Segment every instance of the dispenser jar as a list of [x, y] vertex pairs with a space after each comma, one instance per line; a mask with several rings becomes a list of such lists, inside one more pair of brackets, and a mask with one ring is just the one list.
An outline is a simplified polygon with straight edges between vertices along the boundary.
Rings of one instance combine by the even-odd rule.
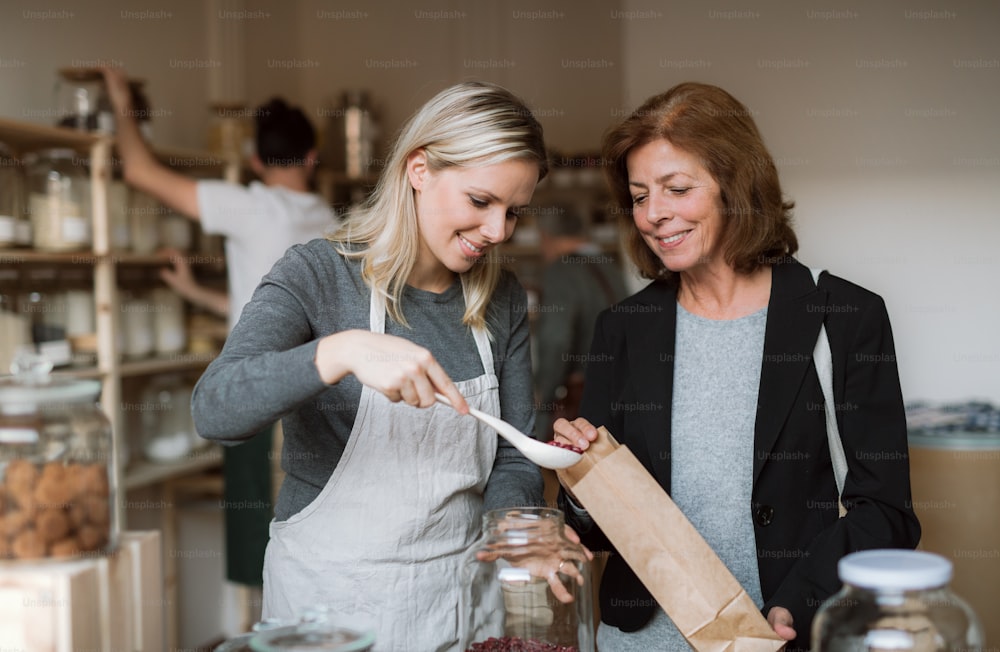
[[98, 381], [54, 377], [47, 374], [51, 367], [39, 356], [23, 354], [11, 365], [15, 375], [0, 377], [0, 560], [33, 560], [49, 558], [66, 558], [103, 553], [114, 549], [117, 543], [117, 524], [114, 519], [117, 494], [111, 425], [96, 403], [100, 387]]
[[594, 630], [590, 565], [583, 547], [565, 537], [563, 512], [548, 508], [517, 508], [489, 511], [484, 516], [484, 535], [467, 551], [461, 566], [462, 597], [460, 604], [460, 649], [469, 652], [490, 652], [494, 650], [533, 652], [594, 652]]
[[905, 550], [869, 550], [848, 555], [839, 561], [838, 573], [845, 586], [821, 606], [813, 622], [812, 638], [814, 652], [878, 652], [884, 650], [922, 652], [967, 652], [980, 650], [983, 644], [982, 630], [976, 616], [965, 602], [948, 589], [952, 574], [952, 563], [944, 557], [928, 552]]

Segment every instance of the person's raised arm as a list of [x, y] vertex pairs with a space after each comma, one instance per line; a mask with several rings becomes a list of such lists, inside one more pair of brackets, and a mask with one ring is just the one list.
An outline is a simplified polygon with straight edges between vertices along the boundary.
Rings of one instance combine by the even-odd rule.
[[157, 160], [139, 131], [126, 76], [122, 70], [106, 68], [102, 70], [110, 99], [115, 111], [117, 132], [116, 137], [118, 152], [122, 160], [124, 176], [127, 183], [152, 196], [168, 207], [194, 220], [200, 220], [197, 196], [197, 184], [195, 180], [173, 170]]
[[161, 279], [184, 299], [197, 306], [204, 308], [221, 317], [227, 317], [230, 309], [230, 300], [227, 292], [215, 289], [198, 283], [187, 260], [182, 253], [176, 250], [164, 250], [173, 266], [161, 269], [159, 275]]

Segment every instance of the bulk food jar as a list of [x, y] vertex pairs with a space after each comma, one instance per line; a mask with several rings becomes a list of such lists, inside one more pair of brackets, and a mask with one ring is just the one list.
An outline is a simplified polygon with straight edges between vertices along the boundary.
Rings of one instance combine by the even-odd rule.
[[0, 142], [0, 248], [5, 248], [30, 244], [30, 229], [24, 215], [24, 187], [25, 183], [22, 166], [19, 161], [4, 144]]
[[952, 563], [945, 558], [932, 553], [908, 550], [869, 550], [848, 555], [839, 561], [838, 573], [845, 586], [821, 606], [814, 620], [812, 634], [814, 652], [872, 652], [884, 650], [923, 652], [974, 652], [981, 649], [984, 640], [978, 620], [968, 605], [949, 590], [948, 584], [952, 576]]
[[518, 508], [489, 511], [484, 515], [484, 536], [465, 554], [460, 571], [462, 594], [459, 609], [461, 650], [476, 652], [506, 651], [521, 652], [594, 652], [594, 632], [590, 567], [583, 547], [565, 537], [563, 512], [547, 508]]
[[13, 364], [14, 375], [0, 377], [0, 559], [31, 560], [98, 554], [114, 549], [117, 542], [117, 525], [115, 521], [116, 481], [110, 422], [95, 403], [100, 387], [98, 381], [51, 377], [48, 373], [51, 367], [35, 355], [20, 355]]
[[90, 183], [87, 169], [71, 149], [50, 149], [30, 154], [26, 158], [28, 168], [29, 192], [28, 212], [33, 226], [33, 244], [38, 250], [55, 252], [85, 249], [91, 245]]

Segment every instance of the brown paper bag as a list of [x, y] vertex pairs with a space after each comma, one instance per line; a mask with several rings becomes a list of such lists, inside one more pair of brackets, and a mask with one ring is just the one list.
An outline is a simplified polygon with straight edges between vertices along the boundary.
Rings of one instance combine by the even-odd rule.
[[695, 650], [719, 652], [773, 652], [782, 648], [785, 642], [777, 636], [739, 583], [675, 504], [629, 450], [619, 445], [605, 428], [599, 427], [599, 436], [576, 465], [558, 472], [559, 478], [573, 493]]

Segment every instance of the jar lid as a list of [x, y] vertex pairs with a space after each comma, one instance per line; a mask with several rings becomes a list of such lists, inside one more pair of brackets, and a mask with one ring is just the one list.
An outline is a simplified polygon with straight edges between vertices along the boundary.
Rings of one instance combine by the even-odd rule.
[[48, 375], [52, 367], [51, 362], [40, 356], [24, 351], [20, 351], [11, 367], [14, 375], [0, 376], [0, 411], [7, 414], [22, 414], [34, 412], [39, 404], [49, 404], [91, 402], [96, 400], [101, 386], [98, 380], [54, 376]]
[[838, 573], [841, 580], [848, 584], [869, 589], [906, 590], [921, 590], [946, 586], [951, 579], [953, 570], [951, 562], [942, 556], [928, 552], [909, 550], [883, 549], [863, 551], [850, 554], [841, 559], [838, 564]]
[[374, 643], [374, 634], [370, 631], [357, 631], [352, 629], [321, 623], [310, 623], [280, 628], [260, 632], [250, 640], [250, 649], [260, 652], [360, 652], [369, 650]]

